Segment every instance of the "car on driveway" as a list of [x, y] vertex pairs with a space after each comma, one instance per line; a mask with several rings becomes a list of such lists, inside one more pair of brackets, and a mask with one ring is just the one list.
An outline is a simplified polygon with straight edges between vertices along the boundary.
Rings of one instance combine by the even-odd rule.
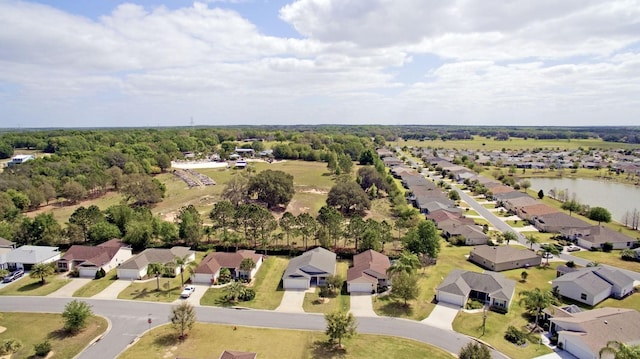
[[580, 247], [579, 247], [575, 245], [570, 245], [566, 248], [568, 252], [580, 251]]
[[195, 287], [193, 286], [186, 286], [179, 296], [182, 298], [189, 298], [194, 291], [195, 291]]
[[549, 252], [544, 252], [542, 255], [543, 258], [553, 258], [553, 255]]
[[8, 283], [13, 281], [23, 276], [24, 275], [24, 271], [20, 269], [12, 272], [9, 275], [5, 276], [2, 282], [4, 283]]

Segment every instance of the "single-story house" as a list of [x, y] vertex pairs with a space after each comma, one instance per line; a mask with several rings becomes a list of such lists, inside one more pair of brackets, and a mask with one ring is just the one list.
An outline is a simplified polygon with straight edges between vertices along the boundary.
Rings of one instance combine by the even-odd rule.
[[15, 243], [4, 238], [0, 237], [0, 255], [6, 254], [6, 253], [10, 252], [15, 249], [16, 245]]
[[[606, 346], [609, 342], [613, 341], [630, 345], [636, 345], [640, 343], [640, 312], [634, 309], [604, 307], [575, 313], [563, 313], [550, 319], [552, 332], [558, 334], [558, 344], [566, 351], [579, 359], [600, 359], [599, 351]], [[601, 358], [613, 358], [605, 355]]]
[[587, 249], [594, 248], [602, 248], [605, 243], [610, 243], [613, 245], [613, 249], [625, 249], [632, 248], [637, 242], [637, 240], [627, 235], [609, 228], [602, 225], [596, 225], [585, 228], [572, 228], [561, 231], [561, 235], [565, 238], [575, 242], [577, 245]]
[[540, 265], [542, 258], [532, 251], [525, 249], [519, 249], [509, 245], [501, 246], [495, 246], [481, 245], [473, 248], [469, 255], [469, 261], [473, 262], [484, 268], [494, 271], [501, 271], [519, 268], [526, 268]]
[[[263, 256], [255, 253], [255, 250], [239, 250], [233, 253], [225, 252], [214, 252], [210, 253], [203, 259], [195, 270], [191, 277], [192, 283], [212, 284], [216, 282], [222, 268], [226, 268], [230, 270], [232, 278], [236, 279], [241, 278], [251, 280], [259, 269], [263, 262]], [[247, 258], [253, 259], [255, 266], [251, 271], [244, 271], [240, 269], [241, 262]]]
[[502, 205], [506, 210], [517, 214], [518, 208], [526, 206], [539, 204], [538, 200], [533, 198], [528, 195], [522, 196], [514, 198], [506, 199], [502, 201]]
[[[184, 258], [187, 262], [191, 262], [195, 260], [195, 251], [191, 250], [187, 247], [175, 246], [169, 249], [157, 248], [149, 248], [129, 259], [120, 265], [117, 270], [118, 275], [118, 279], [135, 280], [144, 278], [147, 274], [148, 265], [151, 263], [160, 263], [164, 265], [173, 263], [176, 257]], [[180, 268], [176, 266], [175, 271], [176, 275], [179, 274]]]
[[535, 216], [539, 216], [547, 214], [555, 213], [560, 212], [555, 208], [550, 206], [543, 203], [538, 203], [534, 204], [528, 205], [516, 208], [515, 213], [521, 218], [525, 220], [529, 221]]
[[593, 306], [610, 297], [620, 299], [633, 293], [634, 289], [634, 279], [619, 271], [598, 266], [582, 268], [576, 271], [564, 274], [552, 281], [552, 287], [557, 289], [560, 295], [588, 305]]
[[436, 225], [440, 229], [439, 224], [443, 222], [446, 223], [449, 221], [454, 221], [460, 224], [467, 224], [471, 225], [475, 223], [474, 219], [465, 217], [460, 213], [455, 213], [450, 211], [444, 210], [439, 210], [429, 213], [425, 218], [432, 220]]
[[297, 257], [291, 259], [283, 275], [283, 289], [309, 289], [311, 286], [323, 285], [327, 277], [335, 275], [336, 271], [336, 254], [321, 247], [317, 247], [304, 253]]
[[572, 228], [587, 228], [592, 226], [591, 224], [562, 212], [556, 212], [538, 216], [534, 216], [529, 220], [540, 232], [558, 233], [564, 230]]
[[248, 352], [232, 351], [226, 350], [220, 355], [219, 359], [257, 359], [257, 353], [253, 352]]
[[376, 291], [378, 286], [389, 286], [389, 278], [387, 274], [387, 270], [391, 265], [388, 256], [373, 250], [368, 250], [353, 256], [353, 266], [347, 270], [347, 293], [359, 292], [364, 293], [371, 293]]
[[60, 259], [61, 254], [58, 247], [46, 246], [42, 246], [24, 245], [4, 254], [0, 255], [0, 268], [11, 270], [22, 269], [26, 271], [30, 270], [33, 265], [39, 263], [51, 263]]
[[489, 305], [493, 309], [504, 312], [508, 311], [511, 302], [514, 295], [516, 283], [514, 280], [508, 279], [499, 273], [491, 272], [480, 273], [458, 269], [454, 269], [449, 274], [436, 289], [436, 301], [464, 307], [469, 299], [474, 299]]
[[390, 156], [391, 157], [386, 157], [382, 158], [382, 160], [385, 166], [388, 167], [393, 167], [403, 165], [404, 163], [403, 161], [396, 157]]
[[113, 239], [96, 246], [76, 245], [71, 246], [57, 262], [57, 270], [63, 272], [78, 269], [80, 277], [94, 277], [96, 272], [100, 269], [108, 272], [132, 257], [132, 250], [130, 246], [117, 239]]
[[469, 225], [463, 224], [461, 225], [453, 223], [450, 225], [441, 224], [440, 229], [442, 230], [442, 234], [445, 238], [450, 239], [454, 237], [459, 237], [465, 239], [465, 245], [477, 245], [486, 244], [490, 237], [483, 232], [483, 228], [477, 225]]

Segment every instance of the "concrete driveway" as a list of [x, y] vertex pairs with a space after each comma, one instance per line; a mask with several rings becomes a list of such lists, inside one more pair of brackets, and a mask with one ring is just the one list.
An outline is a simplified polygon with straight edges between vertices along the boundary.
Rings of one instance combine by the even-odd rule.
[[274, 310], [277, 312], [302, 313], [304, 313], [303, 306], [304, 299], [306, 291], [304, 290], [286, 290], [282, 299], [281, 304]]
[[452, 323], [459, 311], [461, 307], [453, 305], [439, 302], [428, 317], [421, 322], [426, 324], [443, 329], [452, 330]]
[[374, 312], [372, 302], [372, 295], [367, 293], [351, 293], [350, 300], [350, 311], [354, 316], [359, 317], [377, 317], [377, 314]]
[[132, 284], [132, 281], [126, 280], [114, 280], [112, 284], [99, 293], [93, 296], [92, 298], [97, 299], [117, 299], [119, 293]]
[[200, 301], [203, 296], [205, 293], [210, 287], [209, 285], [195, 284], [187, 284], [196, 288], [189, 298], [184, 299], [182, 298], [177, 299], [173, 304], [177, 304], [183, 301], [187, 301], [189, 303], [194, 306], [198, 306], [200, 305]]
[[92, 281], [92, 278], [70, 278], [70, 282], [56, 291], [46, 296], [53, 297], [72, 297], [76, 290], [77, 290], [86, 284]]

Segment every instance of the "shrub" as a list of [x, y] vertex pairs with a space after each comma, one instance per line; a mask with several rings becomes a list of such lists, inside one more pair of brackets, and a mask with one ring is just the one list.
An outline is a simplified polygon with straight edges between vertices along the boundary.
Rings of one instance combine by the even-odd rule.
[[255, 290], [251, 288], [246, 288], [242, 294], [239, 298], [240, 301], [250, 301], [254, 299], [256, 294], [255, 295]]
[[35, 355], [41, 357], [46, 357], [47, 355], [51, 350], [51, 345], [48, 340], [43, 341], [45, 342], [38, 343], [34, 345]]
[[505, 339], [517, 345], [524, 345], [526, 341], [524, 333], [513, 326], [509, 326], [504, 336]]
[[100, 268], [100, 269], [96, 271], [94, 279], [99, 279], [105, 277], [106, 273], [103, 268]]
[[70, 270], [70, 275], [71, 277], [75, 277], [75, 278], [79, 277], [79, 270], [76, 268], [74, 268], [71, 272]]
[[474, 299], [471, 299], [467, 304], [467, 309], [479, 309], [483, 308], [484, 304]]
[[602, 246], [602, 250], [605, 252], [610, 252], [613, 248], [613, 244], [610, 242], [605, 242]]
[[571, 268], [575, 268], [576, 265], [575, 265], [574, 261], [568, 261], [566, 264], [567, 267]]

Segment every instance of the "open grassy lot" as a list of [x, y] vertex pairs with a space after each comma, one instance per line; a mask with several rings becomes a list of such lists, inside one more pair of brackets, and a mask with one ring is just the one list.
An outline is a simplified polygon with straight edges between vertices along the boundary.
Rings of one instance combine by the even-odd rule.
[[225, 350], [256, 352], [261, 359], [300, 358], [368, 358], [432, 358], [436, 359], [453, 358], [449, 353], [428, 345], [407, 339], [363, 334], [343, 342], [345, 349], [339, 352], [334, 351], [326, 343], [327, 338], [323, 333], [315, 331], [283, 330], [243, 327], [196, 323], [187, 340], [181, 342], [177, 340], [174, 330], [169, 326], [164, 326], [154, 329], [119, 356], [120, 359], [187, 357], [192, 358], [216, 358]]
[[134, 282], [118, 294], [118, 299], [125, 299], [158, 302], [172, 302], [178, 299], [182, 290], [180, 277], [179, 275], [174, 278], [159, 278], [160, 286], [160, 290], [157, 290], [157, 282], [155, 278], [141, 282]]
[[515, 150], [541, 148], [566, 150], [575, 149], [581, 147], [586, 148], [590, 147], [603, 149], [634, 148], [634, 144], [628, 144], [609, 142], [605, 142], [600, 139], [563, 139], [541, 140], [530, 138], [526, 139], [522, 138], [511, 138], [506, 141], [498, 141], [493, 138], [487, 138], [479, 136], [473, 136], [472, 140], [427, 140], [423, 141], [417, 140], [413, 140], [389, 142], [387, 146], [400, 146], [429, 147], [434, 148], [457, 149], [495, 150], [508, 149]]
[[27, 277], [6, 286], [0, 290], [0, 295], [32, 296], [45, 296], [56, 291], [68, 283], [69, 283], [69, 279], [64, 279], [57, 277], [49, 277], [44, 285], [42, 285], [39, 278], [37, 279]]
[[[269, 256], [263, 263], [254, 280], [253, 288], [256, 292], [256, 297], [251, 301], [238, 303], [238, 305], [257, 309], [263, 309], [272, 310], [278, 307], [284, 294], [280, 284], [282, 276], [288, 263], [288, 259], [281, 257]], [[224, 293], [224, 289], [220, 288], [209, 288], [202, 298], [200, 304], [214, 306], [229, 305], [222, 300]]]
[[117, 278], [117, 270], [113, 269], [107, 273], [104, 277], [99, 279], [95, 279], [88, 283], [83, 286], [74, 292], [73, 297], [91, 297], [99, 293], [110, 285], [114, 283]]
[[409, 306], [404, 308], [402, 301], [397, 301], [387, 296], [381, 296], [374, 299], [373, 307], [377, 314], [383, 316], [388, 316], [399, 317], [417, 320], [421, 320], [427, 317], [431, 312], [435, 306], [433, 302], [435, 298], [435, 289], [448, 274], [452, 269], [457, 268], [481, 272], [481, 268], [466, 260], [465, 255], [469, 254], [471, 247], [462, 247], [448, 246], [442, 239], [441, 250], [437, 264], [418, 271], [419, 279], [418, 284], [420, 289], [419, 298], [408, 302]]
[[524, 290], [530, 290], [534, 288], [540, 288], [544, 290], [550, 290], [550, 281], [555, 278], [555, 269], [560, 263], [555, 262], [548, 267], [535, 267], [527, 269], [528, 276], [526, 282], [521, 282], [521, 274], [525, 269], [517, 269], [501, 272], [506, 277], [516, 281], [516, 289], [509, 313], [503, 315], [493, 312], [488, 312], [485, 335], [482, 335], [482, 313], [459, 313], [453, 323], [454, 330], [480, 339], [487, 342], [502, 352], [513, 358], [530, 358], [548, 353], [551, 351], [544, 346], [538, 347], [538, 334], [530, 335], [528, 345], [524, 348], [516, 346], [504, 339], [504, 333], [511, 324], [522, 331], [527, 322], [527, 318], [523, 315], [526, 309], [518, 304], [520, 298], [519, 293]]
[[620, 250], [612, 250], [611, 252], [589, 251], [583, 251], [570, 253], [574, 256], [586, 259], [590, 261], [613, 266], [634, 271], [640, 272], [640, 262], [626, 261], [621, 259]]
[[80, 206], [88, 207], [92, 205], [97, 205], [102, 211], [109, 207], [117, 204], [121, 202], [122, 196], [116, 192], [111, 191], [100, 197], [80, 202], [74, 205], [64, 206], [60, 203], [51, 202], [49, 205], [43, 206], [34, 211], [30, 211], [25, 213], [26, 216], [33, 218], [41, 213], [51, 213], [58, 223], [63, 227], [65, 227], [68, 220], [72, 213]]
[[[337, 310], [348, 311], [350, 307], [350, 296], [346, 291], [346, 286], [345, 289], [339, 292], [335, 298], [329, 298], [328, 302], [324, 303], [320, 301], [319, 293], [319, 289], [318, 287], [314, 293], [306, 293], [303, 304], [303, 308], [305, 312], [318, 313], [329, 313]], [[337, 274], [345, 280], [346, 280], [349, 263], [348, 261], [339, 261], [337, 264]]]
[[7, 330], [0, 334], [0, 340], [12, 338], [18, 339], [23, 343], [23, 348], [11, 357], [14, 358], [35, 358], [34, 345], [47, 340], [51, 343], [53, 355], [46, 358], [59, 358], [63, 359], [75, 357], [79, 353], [88, 345], [91, 340], [104, 333], [108, 325], [104, 318], [95, 316], [89, 319], [87, 327], [76, 335], [68, 335], [63, 329], [64, 323], [61, 314], [37, 313], [8, 313], [4, 312], [0, 318], [0, 326], [5, 327]]

